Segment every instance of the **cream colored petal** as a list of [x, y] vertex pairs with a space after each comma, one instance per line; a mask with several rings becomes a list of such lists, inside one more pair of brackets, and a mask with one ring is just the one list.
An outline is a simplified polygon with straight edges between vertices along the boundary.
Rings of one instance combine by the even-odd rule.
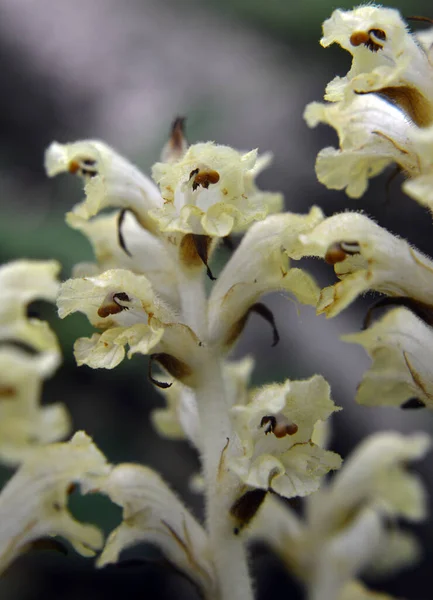
[[405, 436], [396, 432], [381, 432], [370, 436], [363, 441], [345, 462], [343, 469], [337, 474], [327, 492], [321, 499], [321, 507], [317, 506], [317, 519], [322, 519], [327, 510], [337, 516], [338, 510], [342, 515], [367, 502], [378, 504], [387, 513], [415, 521], [423, 520], [426, 515], [426, 493], [418, 476], [409, 473], [404, 469], [409, 462], [423, 458], [432, 443], [428, 434], [421, 433]]
[[324, 313], [329, 317], [335, 316], [355, 299], [359, 295], [369, 290], [375, 290], [391, 296], [404, 296], [416, 299], [427, 304], [433, 304], [433, 261], [412, 247], [406, 241], [396, 237], [364, 215], [357, 213], [343, 213], [329, 218], [320, 223], [312, 232], [299, 236], [304, 248], [304, 255], [321, 257], [334, 264], [336, 275], [342, 280], [338, 283], [323, 289], [317, 308], [318, 313]]
[[194, 391], [178, 382], [172, 382], [170, 377], [158, 377], [158, 381], [172, 383], [171, 387], [157, 390], [165, 397], [167, 403], [165, 408], [159, 408], [152, 411], [151, 418], [153, 424], [159, 434], [170, 439], [183, 439], [187, 438], [194, 446], [200, 449], [201, 445], [201, 435], [196, 400]]
[[330, 439], [332, 434], [331, 429], [331, 424], [329, 420], [325, 421], [318, 420], [314, 427], [312, 436], [311, 441], [320, 447], [325, 448], [329, 446]]
[[430, 174], [421, 175], [412, 179], [406, 180], [403, 185], [403, 190], [410, 196], [422, 205], [428, 207], [433, 213], [433, 170]]
[[421, 174], [417, 177], [407, 180], [403, 185], [404, 191], [422, 205], [427, 207], [433, 211], [433, 126], [424, 128], [413, 128], [410, 135], [413, 144], [419, 157]]
[[[343, 151], [328, 147], [320, 151], [317, 157], [315, 167], [317, 177], [320, 182], [330, 189], [345, 190], [347, 195], [351, 198], [360, 198], [366, 191], [368, 187], [368, 180], [378, 175], [389, 165], [394, 161], [391, 157], [385, 158], [378, 156], [381, 144], [373, 145], [360, 150], [354, 149]], [[387, 149], [382, 150], [385, 153]]]
[[422, 550], [418, 541], [414, 535], [410, 533], [397, 530], [386, 531], [383, 537], [383, 541], [374, 557], [374, 559], [368, 567], [368, 573], [374, 576], [387, 577], [398, 571], [412, 566], [419, 562], [422, 554]]
[[429, 99], [433, 97], [433, 68], [424, 49], [417, 42], [416, 37], [410, 34], [397, 10], [372, 5], [358, 7], [350, 11], [336, 10], [329, 19], [324, 22], [321, 44], [326, 47], [333, 43], [337, 43], [352, 54], [353, 58], [351, 68], [345, 77], [337, 77], [327, 86], [325, 99], [335, 102], [343, 99], [348, 89], [358, 92], [368, 92], [384, 90], [392, 99], [400, 104], [418, 124], [424, 126], [431, 122], [433, 115], [433, 105]]
[[136, 275], [130, 271], [121, 269], [114, 269], [107, 271], [96, 277], [89, 277], [78, 279], [70, 279], [62, 284], [57, 300], [59, 316], [63, 318], [76, 311], [84, 313], [92, 324], [101, 328], [116, 325], [127, 326], [142, 322], [146, 322], [154, 316], [169, 321], [173, 316], [168, 307], [156, 296], [148, 279], [143, 275]]
[[103, 539], [100, 531], [92, 525], [85, 525], [75, 520], [67, 510], [67, 490], [72, 483], [80, 483], [87, 490], [92, 487], [92, 482], [100, 476], [108, 474], [109, 468], [103, 456], [84, 432], [79, 432], [67, 443], [54, 444], [34, 451], [3, 489], [0, 495], [0, 517], [2, 525], [0, 535], [0, 567], [3, 571], [30, 542], [44, 536], [59, 535], [67, 538], [79, 552], [85, 555], [91, 555], [103, 545]]
[[387, 594], [370, 590], [366, 587], [360, 582], [354, 580], [346, 584], [343, 588], [338, 597], [338, 600], [397, 600], [397, 599]]
[[263, 219], [268, 213], [282, 206], [282, 195], [260, 192], [254, 182], [255, 175], [263, 166], [263, 160], [257, 168], [257, 150], [243, 155], [230, 147], [217, 145], [211, 142], [191, 145], [181, 159], [173, 163], [155, 163], [151, 174], [160, 187], [162, 196], [165, 202], [164, 206], [152, 210], [151, 214], [161, 231], [172, 232], [194, 233], [214, 237], [224, 237], [232, 231], [239, 231], [244, 229], [254, 221]]
[[127, 251], [122, 248], [119, 242], [119, 212], [108, 215], [103, 215], [90, 220], [86, 220], [76, 216], [69, 220], [69, 224], [74, 228], [82, 232], [89, 240], [92, 245], [97, 261], [97, 266], [74, 268], [74, 277], [84, 276], [94, 276], [110, 269], [120, 268], [130, 270], [137, 274], [145, 274], [155, 291], [162, 299], [179, 308], [177, 265], [168, 251], [162, 240], [143, 228], [132, 213], [127, 211], [123, 218], [120, 231]]
[[425, 404], [428, 408], [433, 409], [433, 379], [431, 369], [431, 358], [433, 354], [433, 333], [430, 327], [423, 322], [410, 311], [404, 308], [398, 308], [389, 312], [380, 320], [364, 331], [359, 333], [343, 336], [343, 340], [347, 342], [361, 344], [372, 359], [372, 365], [364, 375], [357, 391], [357, 401], [362, 404], [371, 406], [376, 405], [386, 405], [401, 406], [410, 399], [417, 398]]
[[0, 269], [0, 285], [2, 297], [0, 308], [0, 339], [5, 344], [21, 343], [40, 353], [35, 359], [43, 369], [46, 376], [52, 374], [61, 361], [60, 349], [56, 337], [47, 323], [36, 319], [27, 317], [27, 307], [33, 301], [38, 299], [51, 301], [55, 299], [59, 286], [57, 276], [61, 266], [55, 261], [19, 260], [3, 265]]
[[338, 597], [340, 591], [345, 584], [362, 572], [379, 550], [383, 534], [380, 516], [376, 511], [370, 508], [364, 508], [357, 516], [350, 526], [345, 528], [322, 546], [322, 551], [317, 553], [316, 560], [311, 577], [309, 588], [309, 597], [313, 600], [333, 600]]
[[59, 285], [57, 278], [60, 270], [60, 264], [56, 261], [18, 260], [3, 265], [0, 269], [0, 282], [2, 293], [6, 293], [11, 295], [15, 295], [17, 301], [23, 303], [29, 303], [36, 299], [51, 301], [55, 300]]
[[417, 41], [425, 51], [430, 61], [432, 56], [433, 42], [433, 27], [429, 28], [424, 30], [417, 31], [414, 35]]
[[135, 353], [149, 354], [154, 350], [161, 339], [164, 332], [162, 327], [155, 328], [145, 324], [136, 324], [129, 327], [114, 327], [107, 330], [101, 334], [95, 334], [90, 338], [81, 338], [76, 341], [74, 345], [74, 352], [78, 366], [86, 365], [92, 368], [100, 368], [113, 369], [124, 359], [126, 352], [124, 345], [129, 344], [128, 359]]
[[281, 456], [281, 461], [283, 465], [283, 472], [278, 474], [275, 468], [275, 476], [271, 470], [271, 488], [280, 495], [289, 498], [297, 496], [305, 496], [318, 490], [321, 484], [323, 477], [332, 470], [340, 469], [342, 462], [341, 458], [338, 454], [322, 449], [311, 442], [294, 446]]
[[85, 190], [87, 199], [73, 208], [73, 214], [86, 219], [93, 217], [103, 209], [109, 207], [130, 208], [137, 216], [143, 225], [152, 227], [152, 223], [148, 217], [148, 210], [161, 205], [162, 201], [158, 190], [151, 181], [137, 168], [104, 143], [96, 140], [85, 140], [63, 145], [53, 142], [46, 152], [45, 164], [48, 175], [53, 176], [63, 172], [69, 172], [78, 174], [86, 181]]
[[69, 432], [71, 427], [70, 418], [64, 405], [59, 403], [44, 406], [40, 406], [43, 378], [47, 375], [46, 366], [48, 355], [32, 356], [12, 347], [0, 349], [0, 460], [10, 465], [16, 465], [24, 460], [34, 452], [35, 448], [64, 438]]
[[323, 377], [317, 375], [308, 380], [269, 385], [256, 392], [248, 405], [235, 405], [231, 411], [234, 427], [242, 445], [243, 455], [230, 458], [229, 467], [248, 485], [265, 489], [271, 488], [283, 496], [290, 497], [309, 494], [319, 487], [321, 477], [330, 470], [339, 468], [341, 461], [339, 455], [323, 450], [310, 441], [317, 421], [327, 419], [337, 408], [331, 400], [329, 387]]
[[299, 215], [288, 213], [270, 216], [264, 220], [251, 226], [237, 249], [221, 273], [212, 290], [209, 300], [209, 322], [210, 338], [221, 343], [230, 345], [241, 331], [242, 321], [250, 308], [264, 294], [279, 290], [290, 291], [301, 302], [315, 305], [318, 297], [318, 288], [314, 280], [308, 274], [297, 268], [291, 268], [288, 258], [300, 248], [298, 237], [300, 233], [309, 231], [323, 219], [323, 214], [317, 207], [313, 207], [308, 215]]
[[419, 173], [421, 167], [420, 160], [410, 134], [415, 128], [401, 111], [385, 100], [375, 95], [358, 95], [352, 94], [343, 102], [325, 104], [314, 102], [307, 106], [304, 117], [310, 127], [314, 127], [319, 123], [325, 123], [335, 128], [339, 138], [339, 149], [325, 148], [318, 155], [316, 162], [316, 173], [320, 182], [332, 189], [345, 189], [348, 196], [355, 198], [362, 196], [368, 186], [368, 179], [380, 173], [390, 163], [395, 163], [409, 175], [413, 176]]
[[117, 504], [123, 507], [123, 522], [109, 537], [103, 552], [98, 561], [98, 567], [117, 561], [121, 552], [131, 546], [144, 541], [156, 544], [176, 567], [185, 573], [205, 591], [207, 597], [212, 597], [215, 592], [215, 578], [205, 531], [157, 473], [146, 467], [130, 464], [124, 464], [116, 466], [99, 490], [106, 494]]

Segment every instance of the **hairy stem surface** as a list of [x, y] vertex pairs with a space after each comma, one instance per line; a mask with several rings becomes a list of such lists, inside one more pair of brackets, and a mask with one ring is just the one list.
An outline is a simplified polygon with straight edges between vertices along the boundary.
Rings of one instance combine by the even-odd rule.
[[253, 594], [244, 545], [239, 535], [235, 535], [233, 519], [230, 514], [230, 509], [240, 490], [239, 478], [229, 472], [226, 465], [226, 459], [235, 450], [235, 436], [231, 424], [222, 369], [223, 357], [218, 352], [207, 345], [207, 304], [203, 279], [198, 277], [184, 280], [179, 289], [181, 297], [184, 322], [192, 328], [203, 343], [203, 365], [199, 387], [195, 390], [198, 409], [202, 442], [202, 467], [205, 480], [206, 510], [206, 525], [217, 575], [220, 594], [218, 600], [253, 600]]

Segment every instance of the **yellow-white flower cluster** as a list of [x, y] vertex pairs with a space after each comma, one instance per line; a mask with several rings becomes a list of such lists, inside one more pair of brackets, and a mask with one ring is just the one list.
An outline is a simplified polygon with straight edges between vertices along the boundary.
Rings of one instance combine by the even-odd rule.
[[[327, 85], [325, 96], [326, 103], [313, 103], [306, 107], [305, 118], [310, 127], [323, 122], [335, 127], [339, 138], [339, 148], [326, 148], [319, 152], [316, 163], [316, 172], [320, 181], [330, 188], [345, 189], [349, 196], [358, 198], [366, 191], [369, 179], [383, 171], [388, 165], [395, 164], [406, 177], [403, 187], [408, 194], [423, 205], [433, 209], [433, 76], [432, 57], [433, 27], [420, 34], [412, 33], [396, 10], [368, 4], [350, 11], [336, 10], [324, 24], [321, 44], [326, 47], [335, 42], [352, 54], [352, 66], [345, 77], [337, 77]], [[334, 266], [339, 282], [322, 290], [317, 309], [329, 317], [335, 316], [361, 294], [371, 290], [388, 296], [378, 302], [378, 306], [398, 306], [363, 333], [346, 336], [344, 340], [361, 344], [374, 361], [358, 389], [357, 401], [369, 405], [380, 404], [401, 406], [405, 408], [433, 407], [431, 392], [433, 381], [428, 365], [432, 356], [433, 332], [433, 261], [404, 240], [393, 235], [362, 214], [346, 212], [323, 220], [315, 229], [299, 237], [304, 249], [303, 254], [321, 257]], [[370, 325], [372, 309], [365, 323]]]
[[61, 266], [54, 261], [32, 261], [20, 260], [0, 267], [0, 286], [1, 292], [0, 315], [0, 461], [14, 466], [31, 455], [37, 447], [63, 438], [70, 432], [70, 421], [65, 406], [60, 403], [42, 406], [41, 399], [43, 381], [53, 375], [61, 360], [60, 349], [55, 335], [47, 323], [39, 319], [27, 316], [28, 306], [35, 300], [55, 301], [59, 286], [57, 276]]
[[311, 127], [323, 122], [335, 127], [339, 138], [340, 148], [326, 148], [318, 154], [315, 170], [320, 181], [331, 189], [346, 189], [348, 196], [356, 198], [362, 196], [368, 185], [368, 179], [382, 172], [386, 166], [394, 163], [409, 179], [404, 185], [405, 191], [422, 204], [433, 208], [433, 68], [431, 60], [431, 44], [433, 40], [433, 28], [419, 35], [410, 33], [406, 24], [396, 10], [368, 4], [350, 11], [336, 10], [323, 26], [322, 46], [327, 47], [335, 42], [352, 54], [352, 66], [346, 76], [333, 79], [327, 86], [325, 96], [328, 104], [312, 103], [306, 108], [305, 117]]
[[[0, 312], [0, 461], [22, 465], [0, 494], [0, 571], [40, 536], [62, 535], [83, 555], [102, 549], [97, 566], [117, 562], [123, 550], [144, 540], [159, 545], [170, 563], [194, 583], [205, 598], [243, 600], [253, 597], [240, 532], [268, 540], [308, 589], [310, 600], [361, 600], [385, 598], [366, 589], [356, 578], [369, 566], [384, 573], [413, 562], [419, 554], [417, 541], [397, 527], [397, 520], [421, 521], [426, 515], [426, 495], [419, 478], [406, 472], [405, 463], [424, 457], [431, 443], [424, 433], [406, 437], [389, 431], [365, 440], [330, 483], [324, 477], [341, 466], [341, 457], [326, 448], [330, 416], [341, 409], [332, 401], [329, 385], [321, 375], [248, 390], [254, 360], [229, 361], [227, 357], [254, 311], [271, 325], [273, 346], [280, 340], [273, 313], [260, 300], [269, 292], [284, 291], [329, 317], [337, 315], [359, 295], [371, 289], [386, 296], [379, 304], [399, 306], [360, 334], [346, 336], [347, 341], [363, 344], [374, 362], [358, 389], [359, 402], [433, 407], [433, 377], [429, 367], [433, 349], [433, 261], [362, 214], [348, 212], [328, 218], [315, 206], [305, 215], [282, 213], [282, 194], [260, 191], [254, 180], [270, 159], [254, 150], [245, 153], [210, 142], [188, 145], [179, 117], [152, 173], [153, 181], [103, 142], [91, 139], [64, 145], [55, 142], [47, 149], [45, 165], [50, 177], [67, 171], [83, 178], [85, 198], [66, 215], [67, 223], [89, 238], [96, 261], [77, 264], [71, 278], [59, 285], [57, 263], [22, 261], [0, 268], [1, 307]], [[315, 168], [320, 181], [355, 198], [365, 193], [369, 179], [394, 162], [408, 178], [404, 190], [433, 210], [433, 70], [429, 56], [433, 32], [412, 36], [397, 11], [370, 5], [350, 11], [337, 10], [324, 24], [322, 46], [337, 43], [354, 55], [350, 72], [327, 85], [325, 101], [308, 105], [305, 116], [310, 127], [324, 121], [336, 128], [341, 146], [320, 151]], [[110, 369], [136, 354], [149, 356], [149, 380], [162, 390], [167, 406], [152, 413], [153, 426], [165, 437], [189, 440], [202, 457], [202, 471], [193, 481], [207, 495], [207, 523], [203, 528], [158, 474], [145, 466], [130, 464], [111, 465], [84, 431], [76, 433], [69, 442], [57, 442], [69, 433], [69, 420], [63, 405], [40, 406], [41, 383], [61, 361], [56, 339], [46, 323], [27, 317], [27, 305], [35, 299], [56, 300], [60, 318], [81, 311], [97, 331], [89, 338], [77, 339], [74, 349], [77, 365]], [[66, 505], [77, 483], [83, 493], [103, 493], [123, 509], [123, 520], [105, 542], [98, 528], [75, 521]], [[304, 256], [322, 257], [333, 266], [340, 282], [321, 290], [310, 275], [292, 264]], [[220, 243], [239, 231], [246, 234], [216, 278], [210, 262]], [[307, 497], [304, 520], [274, 497]], [[153, 363], [158, 362], [164, 374], [153, 376]], [[207, 294], [204, 276], [216, 281]]]
[[251, 530], [251, 535], [267, 541], [281, 557], [290, 569], [309, 590], [309, 598], [316, 600], [354, 600], [360, 598], [383, 599], [382, 595], [367, 590], [355, 579], [367, 570], [376, 575], [386, 575], [416, 562], [421, 552], [418, 543], [413, 535], [401, 529], [399, 520], [418, 522], [427, 516], [427, 495], [420, 478], [406, 470], [407, 463], [422, 458], [430, 447], [430, 438], [425, 434], [416, 434], [406, 437], [393, 431], [373, 434], [365, 439], [347, 460], [341, 470], [330, 483], [323, 485], [319, 491], [306, 499], [305, 515], [302, 520], [294, 510], [273, 497], [267, 498]]
[[[322, 377], [271, 386], [249, 393], [248, 382], [253, 364], [250, 358], [235, 364], [226, 359], [253, 311], [267, 320], [271, 326], [273, 346], [279, 341], [278, 329], [271, 311], [261, 301], [262, 295], [279, 290], [293, 294], [299, 302], [315, 306], [320, 290], [311, 276], [290, 263], [302, 251], [299, 235], [308, 233], [325, 218], [316, 206], [306, 215], [272, 214], [282, 209], [282, 194], [259, 191], [254, 179], [269, 162], [269, 156], [258, 156], [256, 149], [246, 154], [211, 142], [188, 145], [183, 134], [181, 119], [176, 120], [159, 162], [152, 169], [153, 182], [104, 143], [92, 140], [63, 145], [54, 142], [46, 152], [46, 169], [50, 177], [62, 172], [77, 174], [84, 180], [85, 199], [66, 215], [68, 224], [88, 237], [94, 249], [96, 262], [77, 265], [71, 278], [61, 285], [57, 299], [60, 318], [82, 311], [97, 331], [89, 338], [77, 340], [74, 350], [78, 365], [112, 369], [124, 359], [138, 353], [149, 356], [149, 378], [165, 395], [168, 406], [153, 413], [153, 424], [164, 436], [189, 439], [204, 459], [203, 473], [194, 480], [208, 494], [209, 514], [218, 513], [205, 532], [156, 474], [141, 466], [119, 465], [95, 487], [124, 508], [124, 522], [110, 537], [98, 564], [116, 561], [122, 549], [141, 540], [157, 542], [170, 560], [212, 598], [218, 586], [223, 598], [234, 560], [215, 547], [233, 537], [231, 544], [242, 544], [236, 537], [254, 514], [243, 520], [238, 511], [251, 491], [258, 490], [263, 498], [270, 489], [286, 497], [303, 496], [317, 490], [324, 475], [341, 464], [340, 456], [319, 447], [316, 432], [337, 408], [331, 399], [329, 386]], [[245, 235], [206, 296], [203, 278], [215, 279], [209, 263], [220, 242], [230, 234], [246, 231]], [[154, 361], [162, 367], [164, 375], [152, 376]]]

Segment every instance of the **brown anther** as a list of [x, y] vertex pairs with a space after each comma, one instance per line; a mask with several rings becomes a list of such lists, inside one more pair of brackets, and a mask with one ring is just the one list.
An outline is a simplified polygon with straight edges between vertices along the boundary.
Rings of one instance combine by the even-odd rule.
[[68, 169], [69, 173], [74, 174], [75, 174], [79, 171], [80, 167], [79, 163], [77, 161], [73, 160], [69, 162]]
[[278, 438], [282, 438], [288, 435], [292, 435], [296, 434], [298, 430], [298, 426], [294, 423], [289, 421], [284, 415], [280, 414], [276, 416], [271, 415], [269, 416], [264, 416], [261, 420], [260, 427], [265, 427], [265, 434], [272, 433]]
[[77, 488], [77, 487], [76, 483], [70, 483], [67, 488], [66, 490], [66, 494], [69, 495], [71, 495]]
[[362, 44], [366, 44], [370, 39], [369, 35], [367, 32], [363, 31], [356, 31], [351, 34], [350, 39], [350, 43], [354, 46], [356, 47], [361, 45]]
[[96, 160], [89, 158], [78, 158], [70, 161], [68, 167], [68, 171], [72, 174], [77, 174], [83, 177], [93, 177], [97, 175]]
[[294, 423], [280, 424], [278, 422], [273, 431], [273, 433], [277, 438], [281, 438], [286, 436], [287, 435], [291, 436], [296, 434], [298, 430], [298, 426]]
[[345, 260], [347, 256], [346, 252], [343, 250], [340, 243], [333, 243], [328, 249], [325, 255], [325, 261], [329, 264], [333, 265], [337, 263], [341, 262]]
[[123, 292], [119, 292], [112, 295], [111, 299], [104, 301], [102, 305], [98, 309], [97, 313], [101, 318], [105, 318], [110, 315], [117, 314], [124, 310], [128, 310], [128, 307], [120, 305], [117, 301], [130, 301], [129, 296]]
[[385, 41], [386, 39], [386, 34], [382, 29], [371, 28], [368, 32], [362, 31], [357, 31], [352, 33], [350, 37], [350, 43], [356, 47], [362, 44], [367, 47], [370, 51], [375, 52], [381, 49], [383, 49], [383, 45], [379, 44], [376, 40]]
[[194, 191], [200, 186], [208, 190], [209, 184], [215, 184], [219, 181], [220, 177], [219, 173], [215, 170], [204, 168], [206, 169], [201, 169], [197, 168], [190, 172], [189, 180], [193, 179], [192, 188]]
[[10, 398], [16, 395], [17, 391], [13, 386], [7, 385], [0, 385], [0, 399]]
[[325, 255], [325, 261], [329, 264], [333, 265], [340, 262], [344, 261], [348, 255], [352, 255], [359, 254], [361, 249], [357, 242], [347, 242], [343, 241], [341, 242], [336, 242], [329, 247]]

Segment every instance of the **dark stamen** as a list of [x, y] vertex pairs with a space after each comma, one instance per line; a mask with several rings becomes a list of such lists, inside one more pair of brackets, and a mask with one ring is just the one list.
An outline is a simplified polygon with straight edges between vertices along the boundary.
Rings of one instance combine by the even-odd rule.
[[183, 149], [184, 137], [184, 129], [186, 118], [179, 116], [175, 118], [172, 124], [170, 141], [173, 149], [180, 151]]
[[429, 326], [433, 326], [433, 308], [425, 304], [411, 298], [405, 297], [384, 297], [375, 302], [368, 310], [363, 323], [362, 329], [365, 330], [370, 326], [374, 311], [380, 308], [392, 306], [402, 306], [407, 308], [410, 310], [424, 322]]
[[222, 241], [224, 245], [228, 250], [233, 251], [234, 249], [234, 244], [232, 239], [229, 235], [222, 238]]
[[38, 354], [38, 351], [31, 345], [16, 339], [4, 339], [0, 341], [0, 347], [12, 347], [16, 349], [20, 350], [29, 355], [34, 356]]
[[201, 260], [205, 266], [207, 275], [211, 281], [215, 281], [217, 277], [214, 277], [208, 264], [208, 259], [209, 241], [209, 236], [198, 234], [192, 234], [192, 238], [198, 255]]
[[235, 535], [239, 534], [240, 530], [247, 526], [256, 514], [263, 502], [267, 494], [267, 490], [259, 489], [254, 489], [244, 493], [243, 495], [234, 502], [230, 510], [230, 514], [236, 519], [237, 524], [233, 531]]
[[152, 370], [153, 364], [155, 360], [158, 360], [159, 355], [160, 354], [156, 353], [155, 354], [151, 354], [149, 357], [148, 368], [148, 377], [151, 382], [152, 383], [156, 386], [162, 389], [166, 389], [172, 386], [172, 383], [162, 382], [155, 379], [152, 375]]
[[68, 549], [64, 544], [57, 540], [48, 537], [44, 537], [35, 540], [29, 543], [28, 550], [47, 551], [55, 551], [65, 556], [68, 555]]
[[415, 397], [413, 397], [404, 402], [400, 407], [400, 408], [405, 409], [416, 409], [425, 408], [426, 406], [424, 402], [419, 399]]
[[126, 245], [124, 237], [121, 229], [128, 209], [122, 209], [119, 214], [118, 216], [117, 225], [117, 236], [119, 245], [126, 254], [130, 257], [132, 257], [132, 255], [128, 249]]
[[425, 22], [429, 24], [433, 24], [433, 19], [428, 17], [422, 16], [410, 16], [405, 18], [407, 19], [405, 20], [410, 20], [414, 21]]
[[271, 310], [267, 306], [262, 303], [256, 303], [250, 307], [249, 312], [254, 312], [262, 317], [271, 325], [273, 332], [273, 340], [272, 347], [275, 347], [279, 343], [280, 337], [276, 325], [274, 316]]
[[[113, 295], [113, 300], [115, 301], [117, 300], [129, 302], [130, 300], [129, 296], [124, 292], [119, 292]], [[124, 308], [126, 308], [125, 306]]]

